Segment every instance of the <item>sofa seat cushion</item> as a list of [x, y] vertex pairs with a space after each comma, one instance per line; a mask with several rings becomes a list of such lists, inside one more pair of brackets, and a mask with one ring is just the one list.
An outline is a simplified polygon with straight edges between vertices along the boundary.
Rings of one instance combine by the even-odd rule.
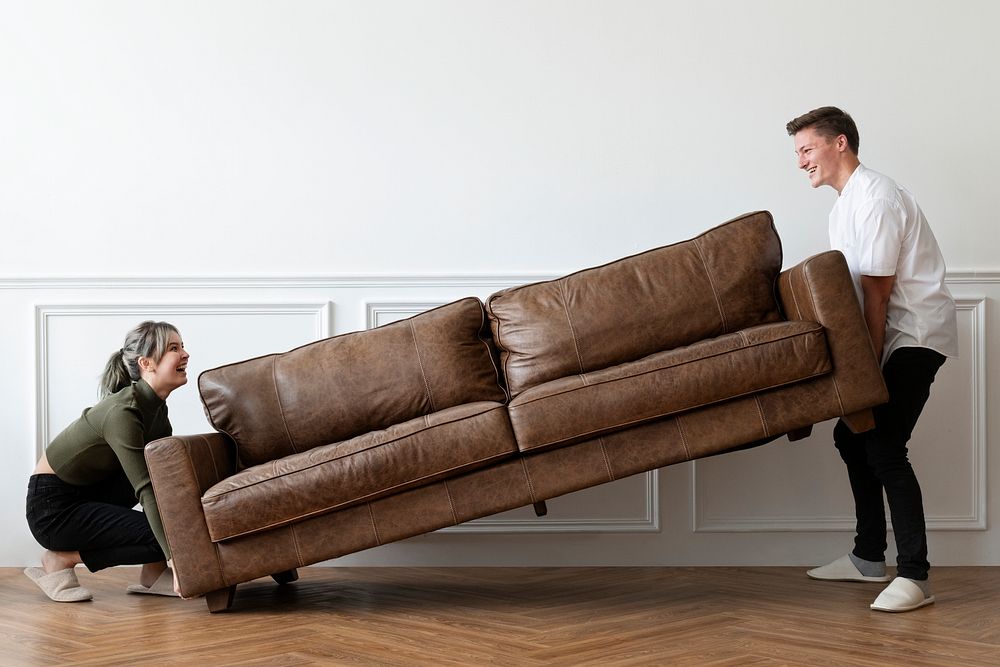
[[288, 524], [487, 466], [496, 461], [512, 457], [516, 449], [505, 405], [494, 402], [477, 402], [447, 409], [344, 441], [319, 447], [243, 470], [209, 488], [201, 498], [211, 540], [219, 541]]
[[526, 390], [511, 401], [508, 410], [520, 451], [535, 451], [573, 443], [691, 409], [807, 379], [830, 372], [831, 368], [823, 327], [815, 322], [796, 321], [761, 325], [598, 371], [564, 377]]

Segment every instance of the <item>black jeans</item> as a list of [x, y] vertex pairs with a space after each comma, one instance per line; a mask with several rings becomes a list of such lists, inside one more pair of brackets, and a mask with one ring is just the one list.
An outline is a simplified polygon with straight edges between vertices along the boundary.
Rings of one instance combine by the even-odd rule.
[[921, 490], [907, 455], [907, 445], [918, 418], [928, 398], [931, 384], [945, 357], [937, 352], [926, 348], [909, 347], [895, 350], [882, 368], [889, 395], [889, 402], [874, 409], [876, 429], [865, 433], [853, 434], [841, 420], [834, 429], [835, 443], [847, 467], [856, 507], [857, 531], [853, 553], [860, 558], [871, 561], [883, 561], [886, 548], [886, 525], [883, 498], [883, 488], [888, 501], [897, 550], [897, 575], [916, 580], [926, 580], [928, 576], [927, 543]]
[[92, 572], [117, 565], [157, 562], [166, 560], [144, 514], [140, 511], [132, 509], [137, 503], [135, 493], [126, 476], [122, 473], [118, 476], [93, 486], [71, 486], [53, 474], [38, 474], [30, 476], [26, 504], [26, 517], [31, 532], [41, 546], [51, 551], [79, 551], [83, 563]]

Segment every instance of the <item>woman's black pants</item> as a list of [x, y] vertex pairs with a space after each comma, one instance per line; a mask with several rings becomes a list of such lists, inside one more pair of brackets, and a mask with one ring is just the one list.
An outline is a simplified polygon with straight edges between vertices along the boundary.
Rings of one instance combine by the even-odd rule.
[[92, 572], [118, 565], [157, 562], [166, 559], [142, 511], [132, 509], [137, 503], [135, 491], [123, 473], [99, 484], [88, 486], [69, 485], [54, 474], [35, 474], [29, 480], [26, 507], [27, 522], [34, 537], [43, 548], [54, 551], [78, 551], [84, 564]]

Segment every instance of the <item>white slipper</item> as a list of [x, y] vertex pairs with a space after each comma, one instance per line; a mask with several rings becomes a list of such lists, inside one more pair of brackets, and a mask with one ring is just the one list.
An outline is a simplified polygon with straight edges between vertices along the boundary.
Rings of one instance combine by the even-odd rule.
[[807, 576], [813, 579], [828, 581], [841, 581], [864, 582], [882, 583], [890, 581], [892, 577], [888, 575], [878, 576], [864, 576], [853, 563], [848, 553], [830, 564], [806, 571]]
[[896, 577], [879, 595], [870, 606], [873, 610], [888, 612], [904, 612], [913, 610], [933, 603], [936, 598], [932, 595], [926, 595], [921, 587], [909, 579], [902, 577]]
[[173, 588], [173, 571], [168, 567], [160, 574], [152, 586], [146, 587], [139, 584], [132, 584], [127, 587], [127, 593], [147, 594], [164, 596], [179, 597]]
[[51, 600], [59, 602], [75, 602], [91, 600], [93, 596], [89, 590], [80, 586], [74, 568], [68, 568], [47, 574], [42, 567], [27, 567], [24, 572]]

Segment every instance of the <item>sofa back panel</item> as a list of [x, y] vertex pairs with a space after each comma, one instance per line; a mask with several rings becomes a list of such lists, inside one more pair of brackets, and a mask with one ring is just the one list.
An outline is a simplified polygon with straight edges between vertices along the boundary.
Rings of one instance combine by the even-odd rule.
[[329, 338], [280, 354], [258, 358], [203, 372], [198, 385], [212, 426], [230, 435], [237, 443], [241, 464], [251, 466], [330, 443], [337, 442], [453, 406], [478, 401], [505, 401], [506, 395], [502, 388], [484, 327], [485, 317], [480, 300], [468, 297], [410, 318], [373, 329]]
[[590, 372], [752, 326], [781, 320], [773, 288], [782, 263], [781, 246], [769, 212], [758, 212], [737, 218], [688, 241], [662, 247], [547, 282], [531, 284], [498, 292], [488, 299], [487, 306], [495, 341], [500, 350], [502, 367], [512, 397], [530, 387], [571, 374]]

